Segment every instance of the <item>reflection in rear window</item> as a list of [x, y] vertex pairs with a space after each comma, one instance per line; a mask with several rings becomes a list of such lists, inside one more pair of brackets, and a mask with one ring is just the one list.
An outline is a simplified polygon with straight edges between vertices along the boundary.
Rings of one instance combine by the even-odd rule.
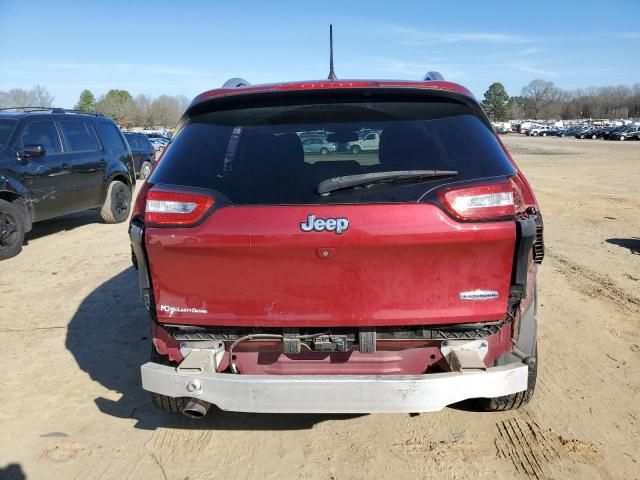
[[410, 185], [380, 185], [344, 190], [323, 196], [316, 193], [319, 182], [332, 177], [401, 170], [458, 170], [456, 181], [513, 174], [513, 169], [492, 132], [467, 106], [452, 100], [417, 102], [362, 102], [280, 106], [221, 111], [195, 116], [183, 127], [170, 146], [152, 176], [150, 182], [206, 188], [220, 192], [236, 204], [293, 204], [403, 202], [418, 200], [424, 192], [443, 180]]

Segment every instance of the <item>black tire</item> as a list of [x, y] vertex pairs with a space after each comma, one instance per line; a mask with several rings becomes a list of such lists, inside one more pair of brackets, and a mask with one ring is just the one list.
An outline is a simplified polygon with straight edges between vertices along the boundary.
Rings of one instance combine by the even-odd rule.
[[[169, 413], [181, 413], [187, 403], [188, 398], [181, 397], [175, 398], [151, 392], [153, 406], [162, 411]], [[152, 345], [151, 349], [150, 362], [157, 363], [164, 365], [173, 366], [167, 358], [157, 353], [154, 347]]]
[[328, 155], [329, 152], [328, 149], [324, 148], [321, 148], [320, 153], [322, 155]]
[[122, 223], [128, 219], [130, 211], [132, 196], [130, 188], [124, 183], [115, 179], [110, 184], [107, 191], [107, 195], [104, 203], [101, 209], [101, 216], [104, 222], [110, 224]]
[[0, 260], [5, 260], [13, 257], [17, 255], [21, 252], [24, 240], [26, 219], [24, 210], [20, 205], [0, 199]]
[[357, 145], [352, 145], [350, 148], [352, 154], [359, 154], [361, 152], [361, 148]]
[[538, 361], [537, 344], [535, 350], [535, 357], [536, 359], [532, 366], [529, 367], [528, 378], [528, 386], [527, 390], [513, 394], [499, 397], [477, 399], [479, 408], [486, 411], [504, 411], [517, 409], [525, 405], [530, 401], [534, 394], [537, 376]]
[[139, 178], [143, 180], [145, 180], [149, 175], [151, 171], [152, 167], [150, 162], [145, 161], [141, 166], [139, 174]]

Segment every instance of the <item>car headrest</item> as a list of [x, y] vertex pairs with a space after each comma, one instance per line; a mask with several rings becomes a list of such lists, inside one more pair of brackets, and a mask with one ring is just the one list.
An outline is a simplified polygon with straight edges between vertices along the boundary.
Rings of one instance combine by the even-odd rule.
[[430, 157], [429, 153], [435, 150], [435, 145], [427, 136], [423, 131], [415, 127], [407, 126], [388, 126], [383, 131], [380, 138], [379, 149], [379, 160], [382, 165], [393, 170], [401, 170], [425, 168], [427, 165], [426, 159]]

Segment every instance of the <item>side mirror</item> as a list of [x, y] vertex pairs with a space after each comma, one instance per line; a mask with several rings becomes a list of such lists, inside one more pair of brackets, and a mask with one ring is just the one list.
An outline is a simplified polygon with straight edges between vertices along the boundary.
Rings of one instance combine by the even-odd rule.
[[28, 144], [23, 146], [23, 149], [17, 153], [19, 157], [41, 157], [46, 154], [46, 150], [44, 146], [40, 144]]

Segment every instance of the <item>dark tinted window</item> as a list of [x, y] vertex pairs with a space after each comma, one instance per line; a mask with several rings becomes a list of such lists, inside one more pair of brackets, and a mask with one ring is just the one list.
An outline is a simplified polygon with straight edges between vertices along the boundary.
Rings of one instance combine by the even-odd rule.
[[121, 154], [127, 152], [127, 147], [124, 142], [119, 131], [115, 125], [111, 123], [102, 122], [98, 122], [97, 127], [98, 133], [102, 141], [104, 149], [108, 152], [111, 153]]
[[154, 149], [150, 142], [148, 138], [144, 135], [139, 135], [137, 136], [138, 138], [139, 148], [142, 150], [150, 151]]
[[5, 147], [17, 122], [15, 120], [7, 119], [0, 119], [0, 149]]
[[36, 144], [43, 145], [47, 153], [47, 154], [60, 153], [62, 152], [61, 142], [57, 130], [53, 121], [39, 121], [30, 123], [24, 129], [20, 137], [20, 147], [24, 147], [25, 145]]
[[129, 145], [132, 150], [136, 150], [140, 149], [140, 145], [139, 143], [138, 136], [134, 134], [129, 134], [125, 133], [124, 135]]
[[71, 121], [63, 120], [61, 123], [62, 128], [70, 147], [71, 151], [93, 151], [98, 150], [99, 146], [93, 132], [90, 132], [85, 122], [81, 121]]
[[[151, 182], [200, 187], [220, 191], [236, 204], [356, 203], [415, 201], [434, 186], [451, 180], [436, 180], [413, 185], [389, 184], [345, 190], [322, 196], [317, 193], [317, 186], [323, 180], [333, 177], [387, 171], [426, 169], [458, 170], [455, 181], [484, 178], [513, 174], [513, 169], [491, 129], [464, 104], [447, 100], [418, 102], [365, 102], [293, 105], [222, 111], [199, 115], [186, 124], [172, 142], [152, 176]], [[303, 148], [303, 140], [306, 145], [331, 146], [331, 148]], [[361, 142], [367, 138], [366, 148]]]

